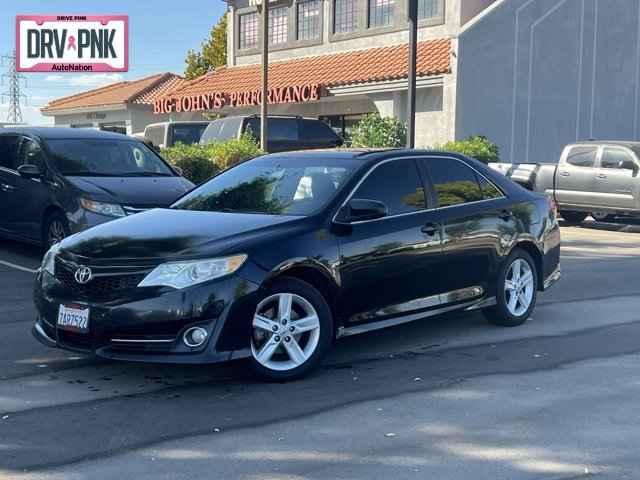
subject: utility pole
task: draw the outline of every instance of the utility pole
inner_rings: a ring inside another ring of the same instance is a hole
[[[8,101],[9,107],[7,121],[11,123],[23,123],[23,119],[21,109],[21,100],[27,98],[21,91],[21,82],[25,82],[25,76],[16,71],[16,53],[14,49],[12,55],[6,55],[1,57],[1,63],[3,67],[7,64],[7,69],[6,73],[2,74],[2,85],[8,84],[8,90],[1,94],[1,103]]]
[[[268,58],[269,36],[269,0],[262,0],[262,85],[261,112],[261,149],[265,152],[267,152],[268,144],[267,140],[268,136]]]
[[[408,83],[407,106],[407,148],[415,148],[415,127],[416,105],[416,81],[417,59],[417,50],[418,0],[408,0],[409,43],[408,47]]]

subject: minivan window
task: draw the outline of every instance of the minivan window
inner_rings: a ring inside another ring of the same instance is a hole
[[[298,142],[298,120],[295,118],[268,118],[268,138],[270,142]],[[250,129],[251,133],[258,142],[261,138],[261,122],[259,118],[252,118],[247,121],[246,126],[247,130]]]
[[[49,139],[47,145],[52,162],[62,175],[71,176],[107,176],[111,177],[140,176],[174,176],[172,170],[150,149],[140,142],[121,140],[65,139]]]
[[[459,160],[442,158],[431,158],[424,161],[424,164],[427,168],[437,196],[439,207],[443,207],[457,205],[482,200],[485,198],[482,190],[478,182],[477,176],[474,170]]]
[[[336,140],[336,133],[327,125],[324,122],[305,119],[301,119],[301,130],[300,137],[307,142],[322,143],[328,143],[332,140]]]
[[[422,210],[426,208],[424,187],[421,181],[417,167],[414,161],[410,159],[387,162],[375,167],[353,194],[352,198],[374,200],[382,202],[387,206],[388,215],[394,215]]]
[[[601,167],[609,169],[621,169],[634,170],[634,166],[635,164],[633,158],[629,153],[622,149],[616,148],[605,148],[601,160]]]
[[[582,146],[577,146],[573,148],[572,147],[567,156],[566,162],[571,165],[582,167],[593,167],[595,163],[598,147]]]
[[[25,139],[21,146],[20,153],[20,158],[17,165],[27,165],[25,164],[36,165],[42,169],[44,165],[44,161],[43,154],[42,150],[39,144],[35,141],[31,139]]]
[[[199,142],[203,133],[207,126],[206,124],[177,124],[173,125],[172,124],[173,134],[172,140],[173,144],[181,142],[186,145],[194,144]]]
[[[17,162],[18,148],[20,137],[16,135],[2,135],[0,138],[0,166],[8,169],[15,170],[18,166]]]
[[[161,125],[157,126],[150,126],[145,129],[145,139],[151,143],[156,146],[165,146],[165,127]]]
[[[294,158],[290,157],[282,158],[270,156],[256,159],[240,164],[218,175],[180,199],[171,208],[185,210],[281,215],[309,215],[325,207],[333,196],[360,164],[357,160],[351,159]]]

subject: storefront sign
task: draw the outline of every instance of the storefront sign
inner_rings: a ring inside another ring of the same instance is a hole
[[[91,112],[86,114],[86,118],[89,120],[97,120],[106,119],[106,114],[104,113],[95,112]]]
[[[235,107],[258,106],[262,101],[262,90],[257,90],[234,92],[229,93],[223,92],[211,92],[203,94],[172,98],[164,98],[154,101],[154,114],[162,114],[176,112],[185,112],[214,110],[226,107]],[[285,103],[302,103],[320,100],[321,95],[321,85],[313,85],[291,86],[268,89],[268,102],[272,104]]]
[[[128,72],[128,16],[77,16],[63,15],[53,16],[21,15],[16,17],[16,70],[24,72]]]

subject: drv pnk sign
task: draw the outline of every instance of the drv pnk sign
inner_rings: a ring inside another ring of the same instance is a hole
[[[23,72],[128,72],[128,15],[87,16],[81,15],[63,15],[39,16],[21,15],[16,17],[16,44],[17,70]]]

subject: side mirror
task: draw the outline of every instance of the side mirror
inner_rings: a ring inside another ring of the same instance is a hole
[[[388,208],[384,203],[379,201],[366,199],[351,199],[340,211],[336,219],[341,222],[348,223],[367,220],[372,220],[382,218],[388,215]]]
[[[42,173],[37,165],[30,164],[26,164],[19,166],[17,170],[21,177],[25,179],[36,179],[42,177]]]

